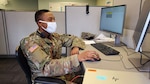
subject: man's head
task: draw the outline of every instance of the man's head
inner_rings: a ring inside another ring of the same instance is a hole
[[[54,17],[53,13],[48,10],[44,9],[36,11],[35,16],[35,21],[37,24],[39,20],[48,21],[52,22],[55,21],[55,17]]]
[[[56,28],[56,24],[54,15],[53,14],[53,13],[48,10],[44,9],[40,10],[38,10],[35,14],[35,21],[37,24],[40,30],[43,30],[49,33],[51,33],[55,32]]]

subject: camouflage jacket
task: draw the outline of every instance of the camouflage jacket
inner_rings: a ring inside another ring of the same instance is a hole
[[[52,34],[52,38],[51,40],[47,38],[42,38],[39,33],[36,33],[39,31],[32,33],[29,37],[23,38],[20,43],[21,47],[21,48],[27,59],[32,72],[33,72],[34,77],[37,76],[60,76],[74,72],[78,71],[80,66],[79,67],[79,62],[77,56],[77,55],[72,56],[68,56],[64,58],[61,58],[62,51],[62,47],[72,47],[70,48],[76,47],[74,46],[81,48],[79,49],[84,49],[85,47],[85,45],[83,41],[75,36],[71,35],[62,34],[64,35],[62,35],[55,33]]]

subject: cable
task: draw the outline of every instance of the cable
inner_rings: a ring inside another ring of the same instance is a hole
[[[127,56],[129,56],[135,54],[137,53],[135,52],[134,52],[130,54],[128,52],[124,47],[122,47],[127,54]],[[131,48],[127,48],[127,46],[124,46],[128,49],[132,49]]]
[[[143,65],[148,64],[146,63],[150,62],[150,60],[149,60],[144,63],[142,63],[142,59],[143,55],[142,57],[142,52],[140,52],[141,57],[140,58],[140,64]]]
[[[82,75],[78,75],[74,77],[70,82],[70,84],[72,84],[73,81],[80,77],[85,77]]]
[[[130,54],[128,52],[124,47],[121,47],[127,53],[127,56],[129,56],[136,53],[136,52],[134,52]],[[121,59],[121,61],[125,69],[134,69],[135,67],[128,68],[125,66],[125,63],[123,62],[123,60],[122,60],[123,58]],[[129,48],[127,48],[127,46],[125,46],[126,48],[129,49]],[[120,55],[121,55],[121,54]],[[123,57],[123,56],[122,56]]]
[[[134,69],[135,67],[128,68],[126,67],[124,62],[123,61],[122,59],[121,61],[125,69]],[[121,55],[121,54],[120,53],[120,55]],[[122,57],[123,57],[123,56],[122,55]]]

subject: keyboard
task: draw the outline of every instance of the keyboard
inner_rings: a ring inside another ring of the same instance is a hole
[[[106,55],[118,55],[120,52],[108,46],[101,43],[97,43],[95,44],[91,44],[91,45],[101,52]]]

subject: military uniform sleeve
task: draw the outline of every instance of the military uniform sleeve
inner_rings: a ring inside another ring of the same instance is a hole
[[[60,36],[63,43],[63,46],[68,47],[68,46],[72,48],[75,47],[79,47],[80,49],[84,49],[85,48],[85,44],[82,39],[78,38],[77,36],[64,34]]]
[[[47,76],[63,76],[63,75],[75,72],[79,71],[80,69],[79,61],[78,60],[77,55],[73,55],[75,56],[71,56],[64,58],[58,59],[54,59],[50,61],[50,62],[45,65],[44,70],[44,75]]]
[[[28,61],[28,63],[30,67],[33,72],[41,72],[41,70],[42,70],[44,65],[46,65],[44,64],[52,58],[42,50],[41,46],[40,46],[35,42],[31,40],[28,40],[32,38],[25,38],[27,39],[23,39],[21,42],[21,48],[23,51],[23,52],[25,55]]]

